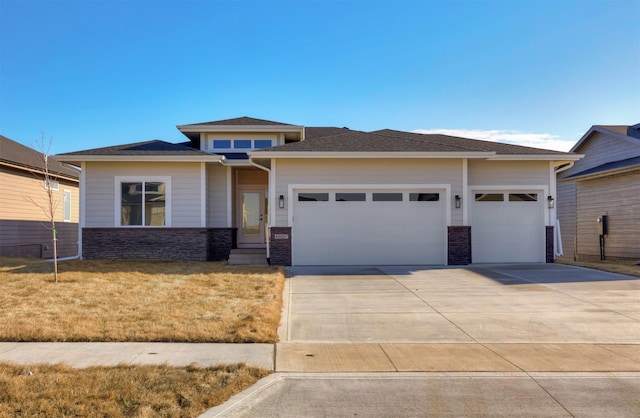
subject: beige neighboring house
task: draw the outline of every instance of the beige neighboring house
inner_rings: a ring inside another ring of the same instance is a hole
[[[0,191],[2,195],[0,202],[0,256],[24,256],[49,258],[53,256],[53,244],[49,219],[46,213],[29,199],[35,200],[44,206],[48,206],[46,185],[44,180],[42,155],[34,150],[10,139],[0,135]],[[58,257],[70,257],[78,254],[79,184],[79,170],[70,167],[51,158],[49,162],[49,170],[52,180],[50,184],[56,204],[55,220],[58,233]]]
[[[564,248],[564,258],[586,261],[600,259],[602,255],[606,259],[633,259],[640,258],[640,124],[629,126],[613,126],[593,125],[570,151],[586,155],[583,159],[575,162],[567,169],[558,174],[558,216]],[[607,229],[603,235],[604,241],[600,240],[601,231],[599,225],[603,215],[607,217]]]

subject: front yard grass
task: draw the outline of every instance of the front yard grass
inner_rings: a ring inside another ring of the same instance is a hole
[[[568,259],[560,258],[555,261],[559,263],[600,270],[615,273],[638,277],[640,277],[640,259],[618,260],[609,260],[585,262],[575,261]]]
[[[0,258],[0,341],[19,341],[166,342],[201,342],[276,343],[282,301],[283,271],[275,267],[228,266],[224,263],[137,261],[100,261],[78,260],[59,262],[59,283],[53,283],[52,263],[31,259]]]
[[[271,372],[240,364],[203,368],[188,367],[178,368],[163,366],[139,366],[95,367],[76,369],[63,365],[18,366],[0,363],[0,417],[65,417],[69,416],[132,417],[191,417],[200,415],[208,409],[220,404],[234,394],[247,388]]]

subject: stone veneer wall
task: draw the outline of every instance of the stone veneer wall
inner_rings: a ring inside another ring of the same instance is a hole
[[[554,226],[546,226],[546,263],[554,263],[555,256],[554,251]]]
[[[83,257],[87,259],[145,259],[168,260],[213,261],[228,259],[229,253],[235,242],[235,232],[233,228],[84,228],[82,236],[83,244]]]
[[[270,264],[275,265],[292,266],[291,238],[291,227],[270,227]]]
[[[209,252],[207,257],[208,261],[217,261],[228,260],[230,252],[233,248],[237,248],[237,228],[208,228],[208,244]]]
[[[471,226],[448,226],[448,265],[466,265],[472,263],[471,238]]]

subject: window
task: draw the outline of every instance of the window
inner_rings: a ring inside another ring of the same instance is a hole
[[[336,193],[336,201],[340,202],[355,201],[365,201],[366,199],[366,194],[364,193]]]
[[[166,209],[167,191],[166,182],[154,181],[124,181],[120,183],[120,202],[121,226],[166,226],[167,211]]]
[[[439,201],[439,193],[410,193],[410,201]]]
[[[403,201],[403,194],[401,193],[373,193],[372,198],[373,202],[380,201]]]
[[[485,193],[479,193],[475,194],[475,201],[480,202],[500,202],[504,201],[504,195],[501,193],[497,194]]]
[[[328,193],[298,193],[298,201],[302,202],[307,201],[328,201]]]
[[[535,202],[539,199],[537,193],[530,193],[532,194],[524,193],[510,193],[509,196],[509,201],[512,202],[526,201],[527,202]]]
[[[59,182],[54,180],[48,180],[50,181],[44,180],[44,188],[47,190],[58,191],[59,189]]]
[[[213,148],[216,149],[230,149],[231,147],[231,141],[229,140],[214,140],[213,143]]]
[[[235,140],[234,143],[234,148],[237,149],[250,149],[252,146],[252,141],[250,140]]]
[[[72,221],[71,220],[71,192],[68,190],[64,190],[63,193],[63,221],[68,222]]]
[[[270,140],[255,140],[254,143],[254,147],[255,149],[268,148],[272,146],[272,141]]]

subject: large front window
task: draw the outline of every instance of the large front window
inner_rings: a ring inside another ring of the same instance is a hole
[[[124,181],[120,183],[121,187],[121,226],[166,226],[166,183],[155,181]]]

